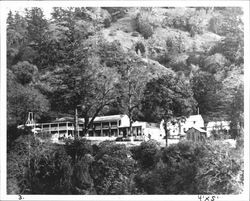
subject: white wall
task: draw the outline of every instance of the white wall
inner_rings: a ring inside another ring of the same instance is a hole
[[[126,115],[124,115],[121,119],[121,125],[118,127],[129,127],[130,121],[128,116]]]

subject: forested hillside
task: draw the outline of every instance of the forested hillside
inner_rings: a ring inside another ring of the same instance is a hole
[[[167,120],[173,117],[187,117],[192,114],[200,113],[206,122],[218,120],[230,120],[232,128],[239,127],[243,128],[244,72],[244,34],[242,18],[243,12],[240,8],[220,7],[175,8],[171,7],[157,8],[134,8],[114,7],[92,8],[58,8],[52,10],[51,16],[44,16],[43,10],[39,8],[28,9],[21,13],[10,11],[7,20],[7,78],[8,168],[8,194],[41,194],[240,194],[243,188],[243,136],[238,136],[243,132],[230,132],[230,138],[237,138],[237,147],[233,148],[211,141],[205,144],[183,142],[162,149],[156,141],[142,142],[140,146],[130,148],[116,143],[107,141],[94,145],[84,139],[66,142],[66,145],[56,145],[46,141],[46,136],[34,136],[28,131],[16,128],[19,124],[24,124],[27,119],[28,112],[34,112],[36,122],[50,122],[60,117],[73,116],[77,108],[79,117],[85,118],[85,131],[92,126],[93,118],[100,115],[127,114],[132,122],[138,120],[158,123],[163,119]]]
[[[81,105],[82,117],[89,117],[93,115],[127,113],[134,119],[140,119],[158,121],[157,117],[147,115],[155,112],[155,108],[143,104],[153,104],[160,109],[165,108],[177,116],[187,112],[195,114],[198,108],[207,121],[217,119],[231,119],[243,109],[243,24],[241,20],[242,12],[241,8],[107,8],[54,8],[50,19],[46,19],[41,8],[34,8],[25,11],[25,16],[13,11],[9,12],[7,21],[8,87],[8,124],[21,124],[26,120],[27,112],[31,111],[35,112],[37,121],[46,121],[68,114],[72,114],[77,105]],[[162,89],[158,97],[151,103],[145,100],[154,93],[151,88],[152,83],[161,86],[158,79],[163,78],[169,86]],[[167,93],[173,86],[183,93],[184,97],[176,97],[176,93]],[[171,104],[161,105],[161,97]],[[177,108],[181,108],[178,112]]]

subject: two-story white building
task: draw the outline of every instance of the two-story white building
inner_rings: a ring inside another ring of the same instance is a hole
[[[130,133],[130,121],[128,116],[123,114],[119,115],[100,116],[95,118],[91,128],[89,128],[86,134],[83,133],[84,127],[84,121],[83,117],[78,119],[78,124],[76,128],[76,132],[80,137],[84,137],[90,140],[96,140],[100,141],[105,140],[114,140],[118,137],[129,137],[133,139],[142,140],[156,139],[156,140],[164,137],[164,133],[160,128],[160,124],[144,122],[137,121],[132,123],[132,133]],[[57,118],[54,122],[48,123],[33,123],[32,126],[33,127],[41,132],[45,132],[51,134],[52,140],[56,142],[58,138],[59,139],[69,138],[73,138],[75,129],[74,124],[74,118],[70,117],[66,117],[62,118]]]

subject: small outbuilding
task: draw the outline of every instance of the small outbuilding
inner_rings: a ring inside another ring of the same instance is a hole
[[[196,142],[204,142],[207,137],[207,133],[206,130],[202,129],[203,128],[192,127],[190,128],[186,131],[186,139],[189,140]]]

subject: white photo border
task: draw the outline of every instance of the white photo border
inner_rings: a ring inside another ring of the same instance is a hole
[[[16,10],[32,7],[40,7],[44,9],[55,7],[79,7],[84,6],[93,7],[99,7],[103,6],[108,7],[160,7],[164,6],[179,7],[185,7],[189,6],[196,7],[209,7],[213,6],[232,7],[242,7],[244,11],[244,89],[244,134],[244,184],[244,192],[239,195],[217,195],[214,200],[223,201],[248,201],[249,199],[249,131],[249,93],[249,54],[250,56],[249,45],[249,1],[186,1],[179,0],[177,1],[125,1],[120,0],[116,1],[1,1],[0,6],[1,24],[0,22],[1,38],[1,51],[0,84],[0,107],[1,105],[0,119],[1,132],[0,139],[0,162],[1,166],[0,171],[0,200],[18,200],[21,198],[25,200],[100,200],[106,201],[107,200],[145,200],[143,201],[152,200],[173,200],[184,201],[193,200],[191,201],[200,200],[197,195],[22,195],[22,198],[18,195],[7,195],[6,180],[7,180],[6,173],[7,170],[6,165],[7,158],[6,157],[7,128],[6,116],[7,112],[6,105],[7,96],[6,91],[7,80],[6,75],[6,21],[9,9]],[[212,201],[212,194],[209,199]]]

